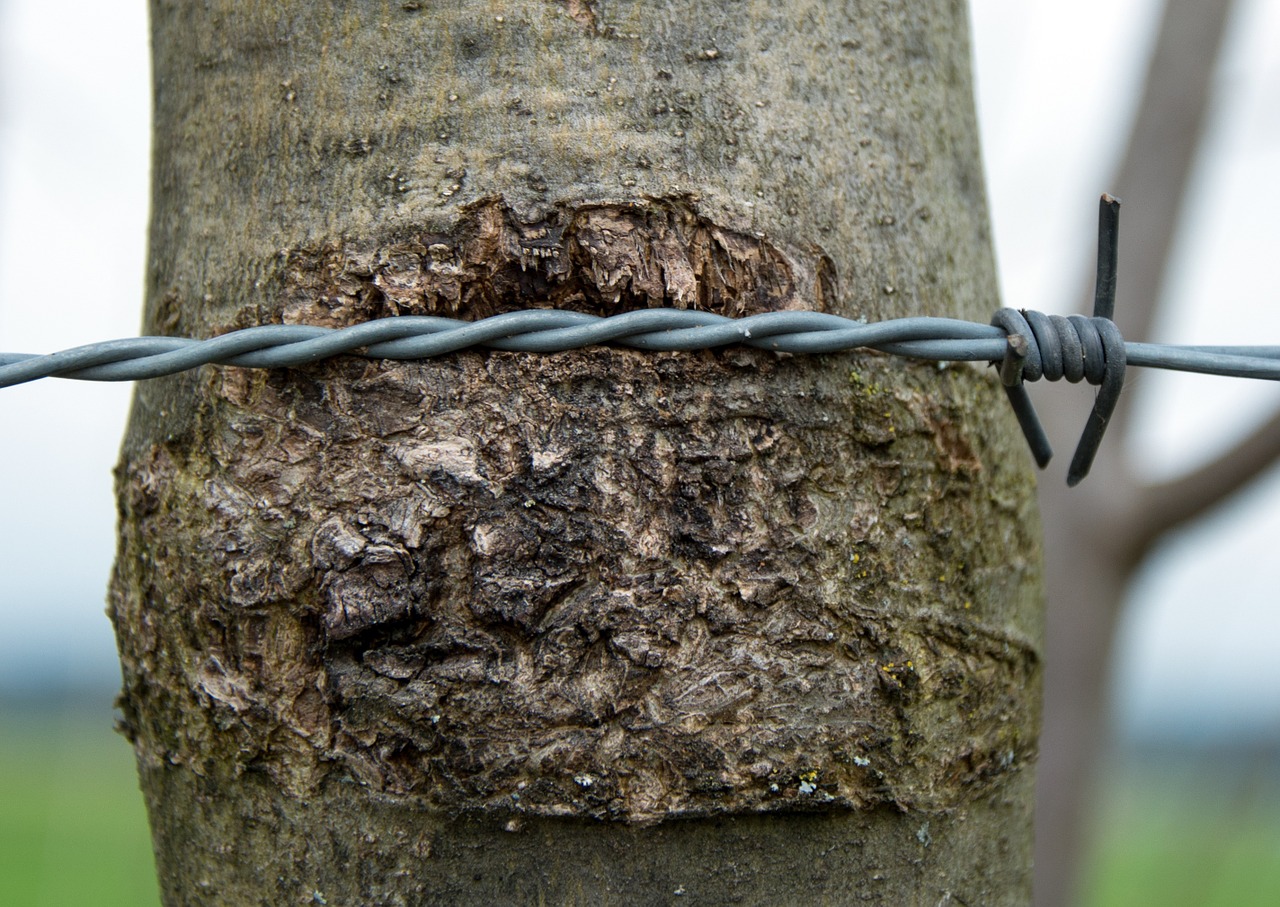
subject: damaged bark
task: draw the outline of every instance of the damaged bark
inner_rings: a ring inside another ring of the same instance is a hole
[[[1030,770],[1038,718],[1039,570],[1031,478],[993,375],[861,353],[808,359],[745,349],[657,354],[605,347],[541,356],[472,350],[424,363],[340,359],[292,370],[209,369],[140,386],[119,472],[120,550],[110,599],[125,674],[122,727],[136,749],[166,903],[661,903],[685,894],[700,902],[1025,903],[1029,884]],[[201,335],[267,322],[340,326],[407,313],[472,318],[549,306],[604,315],[664,305],[735,315],[800,308],[877,318],[913,313],[980,317],[996,305],[968,83],[964,11],[944,3],[759,6],[605,3],[379,4],[312,12],[313,4],[155,3],[157,161],[147,316],[151,330]]]
[[[789,255],[761,236],[730,230],[700,217],[691,199],[645,199],[641,202],[554,207],[534,223],[523,222],[500,199],[486,199],[466,207],[448,232],[419,234],[378,247],[349,240],[287,252],[283,322],[341,327],[369,319],[405,314],[483,317],[529,307],[566,308],[606,315],[648,307],[691,308],[734,316],[815,305],[827,310],[836,298],[834,267],[825,255]]]

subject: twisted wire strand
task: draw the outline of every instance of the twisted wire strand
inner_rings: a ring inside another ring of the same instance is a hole
[[[939,361],[986,361],[1000,366],[1001,380],[1037,464],[1044,469],[1053,452],[1023,383],[1039,380],[1085,381],[1101,386],[1068,472],[1068,485],[1077,485],[1089,471],[1122,390],[1126,366],[1133,365],[1280,381],[1280,346],[1174,346],[1125,342],[1110,317],[1109,296],[1091,317],[1047,315],[1029,310],[999,309],[989,325],[947,318],[918,317],[868,323],[810,311],[773,312],[735,319],[705,312],[669,309],[642,310],[609,317],[559,310],[525,310],[469,322],[433,316],[395,316],[341,329],[295,325],[267,325],[238,330],[206,341],[158,336],[100,342],[46,355],[0,353],[0,389],[50,376],[99,381],[143,380],[211,364],[258,368],[296,367],[347,354],[383,359],[418,360],[474,348],[544,354],[607,344],[652,351],[689,351],[737,344],[791,354],[822,354],[865,348],[911,358]]]
[[[1023,339],[1027,347],[1016,373],[1020,380],[1080,380],[1106,371],[1096,323],[1110,321],[1005,310],[1022,318],[1004,326],[933,317],[916,317],[869,323],[818,312],[788,311],[733,318],[691,310],[651,309],[604,317],[562,310],[531,310],[507,313],[472,322],[433,316],[393,316],[342,329],[297,325],[266,325],[235,331],[207,340],[167,337],[143,337],[100,342],[48,354],[0,353],[0,389],[48,377],[101,381],[141,380],[177,373],[209,364],[257,368],[296,367],[347,354],[374,359],[419,360],[475,348],[534,353],[556,352],[608,344],[652,351],[685,351],[739,345],[795,354],[823,354],[865,348],[922,360],[1008,362],[1008,353]],[[1280,346],[1178,346],[1120,341],[1128,365],[1280,381]]]
[[[772,312],[736,319],[704,312],[669,309],[640,310],[606,318],[562,310],[525,310],[469,322],[433,316],[396,316],[342,329],[292,325],[267,325],[236,331],[207,341],[162,337],[145,337],[92,344],[47,355],[0,353],[0,389],[50,376],[113,382],[151,378],[212,364],[262,368],[295,367],[346,354],[385,359],[424,359],[476,347],[543,354],[606,344],[656,351],[707,349],[736,344],[795,354],[820,354],[866,348],[912,358],[942,361],[985,361],[999,366],[1002,383],[1035,459],[1044,469],[1053,452],[1023,383],[1041,380],[1087,381],[1100,387],[1068,472],[1067,485],[1077,485],[1089,472],[1121,393],[1127,365],[1280,381],[1280,346],[1176,346],[1126,342],[1112,320],[1115,306],[1119,200],[1104,192],[1099,201],[1098,257],[1093,317],[1048,315],[1031,310],[998,309],[989,325],[945,318],[919,317],[869,323],[811,311]]]

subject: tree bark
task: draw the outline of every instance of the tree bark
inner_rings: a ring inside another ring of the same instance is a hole
[[[605,348],[548,355],[469,352],[422,364],[342,359],[285,372],[212,368],[139,386],[119,470],[120,548],[110,601],[124,669],[123,727],[136,749],[166,903],[707,903],[1026,904],[1030,891],[1031,770],[1039,711],[1040,592],[1039,533],[1027,456],[990,370],[930,366],[870,353],[801,358],[748,350],[659,354]],[[730,4],[684,2],[186,3],[152,0],[156,131],[147,329],[199,337],[266,322],[342,325],[394,314],[482,315],[549,305],[600,314],[664,305],[737,315],[805,307],[875,320],[919,313],[986,319],[997,302],[971,94],[965,7],[957,2]]]

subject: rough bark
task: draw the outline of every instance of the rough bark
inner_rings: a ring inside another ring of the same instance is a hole
[[[123,726],[136,748],[166,903],[663,903],[685,894],[698,903],[1021,904],[1030,896],[1030,774],[1039,710],[1040,573],[1032,478],[993,374],[864,354],[807,359],[746,350],[664,354],[597,349],[544,356],[475,351],[421,364],[344,359],[290,371],[205,370],[139,387],[119,473],[120,551],[111,597],[124,671]],[[984,318],[996,301],[970,87],[965,9],[958,3],[457,3],[154,3],[156,133],[147,328],[196,336],[269,321],[341,325],[383,315],[442,313],[468,318],[539,305],[605,313],[666,304],[736,314],[804,307],[875,319],[918,313]]]

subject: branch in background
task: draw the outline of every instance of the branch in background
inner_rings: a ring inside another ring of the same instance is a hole
[[[1159,302],[1176,231],[1183,222],[1182,211],[1212,99],[1214,77],[1233,0],[1168,0],[1129,140],[1112,188],[1135,209],[1126,227],[1121,278],[1125,299],[1116,319],[1125,337],[1146,339]]]
[[[1074,902],[1086,815],[1081,804],[1097,766],[1096,741],[1104,731],[1102,678],[1132,561],[1164,527],[1153,520],[1145,523],[1142,547],[1134,546],[1127,533],[1144,512],[1122,456],[1121,439],[1132,423],[1123,407],[1086,495],[1068,494],[1060,482],[1041,482],[1040,494],[1046,537],[1054,540],[1047,553],[1048,609],[1045,719],[1039,767],[1035,856],[1037,907],[1067,907]],[[1157,310],[1175,233],[1182,220],[1187,185],[1200,146],[1232,0],[1167,0],[1130,136],[1115,179],[1108,188],[1130,203],[1119,269],[1123,300],[1116,321],[1126,337],[1147,340]],[[1203,492],[1180,494],[1166,489],[1165,500],[1181,500],[1184,515],[1201,512],[1238,485],[1223,481]],[[1082,550],[1100,558],[1082,578],[1077,565],[1064,560],[1068,550]],[[1051,408],[1046,414],[1056,435],[1069,415]],[[1110,501],[1107,511],[1119,517],[1099,523],[1098,501]]]
[[[1157,312],[1177,230],[1183,219],[1188,187],[1213,98],[1213,82],[1235,0],[1168,0],[1148,71],[1138,112],[1115,183],[1118,192],[1140,205],[1140,217],[1132,217],[1126,234],[1124,272],[1125,304],[1119,307],[1116,319],[1127,338],[1148,337]],[[1278,412],[1235,448],[1200,469],[1167,483],[1142,488],[1128,499],[1133,506],[1128,515],[1134,533],[1128,552],[1135,566],[1164,532],[1200,516],[1253,479],[1280,455],[1280,416]],[[1114,443],[1129,428],[1131,409],[1122,413],[1119,428],[1110,435]]]
[[[1143,487],[1136,496],[1132,530],[1132,557],[1135,565],[1165,533],[1202,515],[1253,481],[1280,457],[1280,407],[1267,420],[1247,437],[1216,459],[1185,475],[1168,482]]]
[[[1128,203],[1119,273],[1121,302],[1114,318],[1125,338],[1147,340],[1157,313],[1175,235],[1182,220],[1185,197],[1212,100],[1213,81],[1234,0],[1167,0],[1130,132],[1117,172],[1108,188]],[[1109,435],[1107,460],[1118,465],[1122,439],[1130,429],[1132,408],[1122,406]],[[1064,430],[1054,412],[1048,413],[1052,434]],[[1080,295],[1091,307],[1093,296],[1091,267],[1089,292]],[[1118,481],[1129,482],[1126,473]]]

